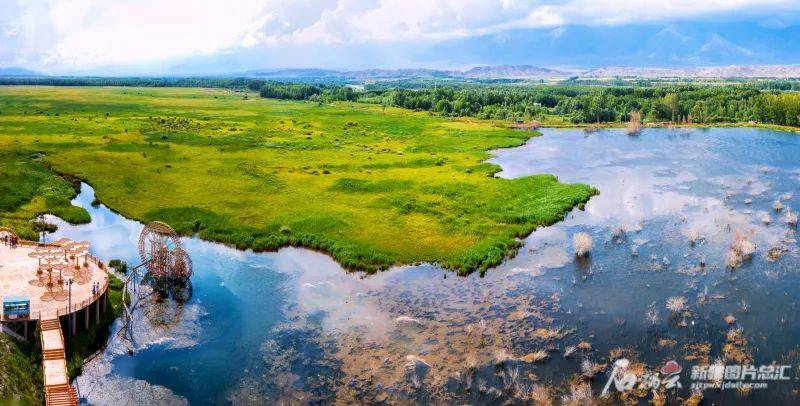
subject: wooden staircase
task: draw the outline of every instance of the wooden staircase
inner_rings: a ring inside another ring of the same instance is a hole
[[[67,384],[61,385],[53,385],[46,388],[46,405],[61,406],[73,406],[79,404],[77,393],[74,387]]]
[[[56,319],[40,320],[40,326],[41,342],[43,358],[43,368],[45,392],[45,401],[47,406],[74,406],[79,405],[79,399],[76,389],[69,384],[67,373],[64,343],[60,322]]]

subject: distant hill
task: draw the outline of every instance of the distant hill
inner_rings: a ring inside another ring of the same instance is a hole
[[[265,69],[261,70],[252,70],[244,72],[244,75],[249,77],[268,78],[314,78],[337,77],[341,77],[344,73],[340,71],[319,69]]]
[[[800,78],[800,65],[731,65],[727,66],[714,66],[691,68],[646,68],[624,67],[604,67],[590,70],[580,73],[581,77],[601,78],[616,77],[661,78]]]
[[[547,78],[570,77],[573,73],[562,70],[546,68],[528,65],[501,65],[499,66],[485,66],[473,68],[461,73],[462,76],[472,78],[481,78],[492,79],[507,78],[511,79],[516,78]]]
[[[380,69],[346,70],[300,69],[253,70],[244,72],[244,76],[264,79],[285,80],[295,80],[312,79],[316,80],[329,79],[347,80],[360,82],[382,80],[415,79],[434,79],[438,78],[447,79],[503,79],[564,78],[572,75],[576,72],[526,65],[504,65],[500,66],[485,66],[475,67],[464,71],[456,70],[416,69]]]
[[[27,77],[34,76],[44,76],[40,73],[32,70],[22,68],[14,67],[0,67],[0,76],[6,76],[4,77],[15,76],[23,76]]]

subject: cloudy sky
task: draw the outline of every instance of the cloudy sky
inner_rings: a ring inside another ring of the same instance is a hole
[[[122,73],[215,72],[278,67],[358,68],[371,67],[457,67],[471,64],[504,63],[532,63],[548,65],[532,48],[553,47],[562,36],[572,42],[558,43],[558,49],[577,49],[586,64],[608,64],[608,41],[626,43],[619,56],[621,62],[670,52],[669,57],[653,59],[650,64],[733,62],[771,63],[790,62],[800,20],[800,0],[353,0],[0,0],[0,67],[20,67],[50,73]],[[558,64],[581,64],[551,49],[538,52]],[[665,47],[661,42],[683,41],[686,51]],[[773,44],[774,38],[786,38],[786,46]],[[634,44],[627,38],[647,37]],[[761,43],[751,41],[754,34]]]

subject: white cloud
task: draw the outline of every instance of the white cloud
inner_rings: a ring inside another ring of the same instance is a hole
[[[800,3],[795,0],[523,0],[177,0],[51,0],[44,1],[6,0],[0,6],[0,66],[18,63],[51,71],[85,69],[101,66],[143,65],[172,61],[191,56],[212,54],[226,49],[264,44],[287,47],[296,44],[318,44],[433,41],[495,33],[517,28],[556,27],[567,24],[613,25],[651,22],[748,12],[762,14],[768,11],[800,11]]]

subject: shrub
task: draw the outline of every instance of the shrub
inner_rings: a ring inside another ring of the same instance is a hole
[[[587,256],[590,252],[592,248],[593,244],[593,240],[591,236],[587,233],[583,232],[578,232],[573,237],[573,246],[575,253],[576,257],[583,257]]]

